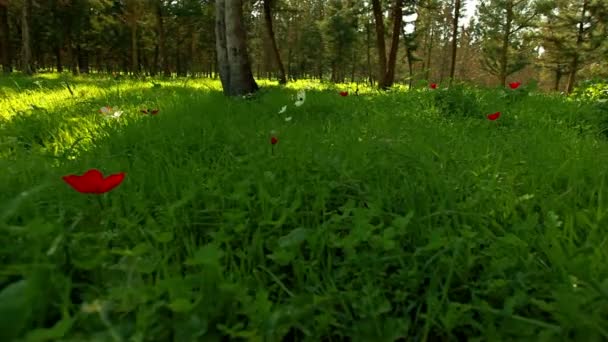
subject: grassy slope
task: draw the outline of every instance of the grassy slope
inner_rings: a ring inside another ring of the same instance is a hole
[[[294,107],[293,96],[304,83],[290,85],[288,89],[266,87],[256,99],[225,99],[217,82],[201,80],[163,82],[162,88],[152,90],[150,82],[87,78],[71,80],[73,97],[56,78],[40,76],[38,84],[22,77],[1,80],[0,116],[5,118],[0,131],[0,263],[7,265],[0,270],[0,340],[9,340],[16,335],[70,341],[86,340],[177,341],[208,340],[228,336],[270,341],[286,339],[388,341],[408,336],[423,340],[454,339],[470,336],[488,340],[568,338],[589,341],[608,338],[607,180],[608,145],[583,123],[593,107],[539,94],[508,101],[499,90],[414,91],[339,97],[336,90],[312,84],[304,106]],[[112,192],[98,197],[78,194],[61,181],[61,176],[96,167],[105,173],[128,172],[124,183]],[[119,120],[106,120],[96,111],[103,105],[118,107],[126,113]],[[497,125],[483,117],[483,113],[504,112]],[[138,109],[160,107],[157,117],[145,117]],[[279,143],[271,155],[270,130],[278,131]],[[441,96],[447,107],[435,106],[434,96]],[[276,114],[285,103],[289,105],[286,114]]]

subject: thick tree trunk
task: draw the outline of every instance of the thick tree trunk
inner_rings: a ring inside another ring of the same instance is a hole
[[[225,0],[216,0],[216,22],[215,26],[216,42],[217,65],[223,89],[225,94],[229,94],[230,84],[230,67],[228,59],[226,28],[226,21]]]
[[[385,30],[383,13],[381,5],[380,0],[372,0],[372,4],[373,14],[375,22],[376,38],[376,43],[378,51],[379,58],[378,65],[378,83],[379,88],[384,89],[385,85],[384,83],[386,74],[387,66],[386,50],[385,37]]]
[[[580,59],[579,53],[583,40],[585,18],[585,14],[587,10],[588,0],[584,0],[582,7],[580,20],[578,24],[578,29],[576,45],[577,49],[570,64],[569,76],[566,90],[569,95],[573,91],[576,80],[576,75],[579,67]]]
[[[385,88],[389,88],[394,84],[396,62],[400,35],[401,31],[401,25],[403,18],[403,0],[395,0],[392,18],[393,22],[392,35],[391,48],[389,53],[389,57],[388,61],[387,70],[383,84]]]
[[[35,72],[32,67],[32,53],[31,49],[30,28],[30,20],[31,12],[32,0],[25,0],[23,4],[21,21],[22,27],[22,71],[26,74],[31,75]]]
[[[505,29],[503,37],[502,47],[500,59],[500,65],[499,80],[501,86],[505,86],[506,82],[508,66],[508,55],[511,36],[511,29],[513,17],[513,0],[507,0],[506,5],[506,16]]]
[[[88,74],[89,72],[89,66],[88,51],[85,50],[81,48],[80,44],[78,44],[77,47],[77,59],[79,72],[82,74]]]
[[[8,0],[0,0],[0,63],[2,64],[3,72],[8,73],[12,72],[11,50],[10,41],[10,32],[8,20]]]
[[[452,44],[450,74],[450,81],[449,79],[450,85],[454,79],[455,73],[457,53],[457,43],[459,18],[460,14],[461,6],[461,0],[454,0],[454,16],[452,26]]]
[[[243,17],[242,12],[242,0],[216,0],[216,45],[220,75],[224,92],[227,96],[237,96],[255,92],[258,88],[258,84],[254,80],[247,51],[246,36],[242,21]]]
[[[281,59],[279,50],[277,45],[274,31],[273,26],[271,4],[271,0],[263,0],[264,13],[265,17],[266,28],[268,32],[274,56],[275,61],[279,70],[279,84],[286,84],[287,82],[285,73],[285,69]]]

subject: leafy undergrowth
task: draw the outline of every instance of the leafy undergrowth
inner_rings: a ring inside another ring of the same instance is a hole
[[[300,82],[281,89],[269,83],[255,97],[225,99],[216,80],[145,81],[41,76],[36,79],[3,79],[0,111],[0,257],[0,340],[38,341],[218,341],[222,340],[291,341],[501,340],[568,340],[595,341],[608,338],[608,205],[606,189],[608,149],[594,104],[530,92],[470,88],[379,92],[361,88],[357,97],[353,85],[334,86]],[[103,195],[80,195],[60,179],[66,174],[81,174],[94,167],[106,173],[127,172],[121,186]],[[108,119],[98,111],[103,105],[121,109],[121,117]],[[304,105],[294,106],[296,92],[309,87]],[[159,108],[156,116],[141,114],[141,108]],[[494,122],[484,115],[498,111],[503,115]],[[272,149],[271,131],[279,140]]]

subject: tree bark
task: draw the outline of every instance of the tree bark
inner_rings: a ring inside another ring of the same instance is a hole
[[[378,51],[379,58],[378,63],[378,85],[380,89],[385,89],[385,84],[384,84],[387,68],[386,48],[385,39],[385,32],[384,19],[381,5],[380,0],[372,0],[372,4],[373,14],[375,22],[376,38],[376,43]]]
[[[588,4],[588,0],[584,0],[582,7],[580,20],[578,24],[578,30],[576,44],[576,51],[570,64],[569,76],[567,86],[567,94],[569,94],[573,91],[576,80],[576,76],[579,66],[579,52],[581,48],[583,41],[585,17],[585,12],[586,14]]]
[[[457,53],[457,43],[459,18],[460,14],[461,6],[461,0],[455,0],[454,5],[454,16],[452,26],[452,44],[450,74],[450,78],[449,83],[451,84],[454,78],[455,74],[456,63]]]
[[[25,0],[23,4],[22,11],[22,16],[21,20],[22,28],[22,71],[26,74],[31,76],[34,72],[32,65],[32,53],[31,49],[30,28],[30,20],[31,12],[32,0]]]
[[[272,47],[273,52],[275,61],[279,70],[279,84],[286,84],[287,82],[285,73],[285,69],[281,59],[279,50],[277,45],[274,31],[273,26],[271,4],[271,0],[263,0],[264,13],[266,26],[269,36]]]
[[[166,41],[165,35],[163,13],[163,0],[157,0],[156,7],[157,30],[158,32],[158,43],[160,62],[162,71],[164,77],[170,77],[171,75],[167,54],[165,41]]]
[[[395,76],[395,71],[398,48],[400,35],[401,31],[401,25],[403,18],[403,0],[395,0],[392,16],[393,23],[392,34],[391,48],[389,54],[387,69],[383,84],[385,89],[389,88],[393,85]]]
[[[0,3],[0,63],[2,64],[3,72],[8,73],[12,72],[12,68],[10,38],[10,32],[8,20],[8,0],[2,0]]]
[[[512,21],[513,19],[513,0],[507,0],[506,5],[506,16],[505,29],[503,37],[502,47],[500,59],[500,68],[499,79],[501,86],[505,86],[506,82],[508,63],[508,55],[510,42]]]
[[[229,96],[237,96],[255,92],[259,88],[253,77],[247,50],[246,35],[243,25],[242,0],[216,0],[216,46],[218,57],[218,62],[223,89],[225,94]]]
[[[134,75],[138,74],[139,70],[138,56],[137,37],[137,26],[136,22],[131,22],[130,24],[131,42],[131,68],[132,72]]]

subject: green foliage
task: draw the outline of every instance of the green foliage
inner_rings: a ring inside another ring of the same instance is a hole
[[[608,142],[581,124],[593,108],[591,103],[521,90],[503,98],[506,89],[474,89],[458,84],[446,90],[376,92],[361,86],[359,96],[352,95],[353,84],[330,85],[298,80],[281,89],[268,84],[252,99],[224,98],[218,80],[156,80],[121,80],[102,78],[67,78],[77,96],[72,96],[59,78],[38,76],[40,87],[23,78],[0,80],[7,97],[0,102],[4,119],[0,132],[0,147],[0,277],[0,316],[2,340],[120,341],[323,340],[384,341],[411,340],[602,340],[608,338],[608,270],[604,228],[607,223]],[[124,184],[100,197],[78,194],[61,181],[63,175],[82,172],[95,167],[106,173],[127,172]],[[104,105],[125,111],[118,119],[105,119],[97,110]],[[21,140],[34,141],[35,136],[43,140],[46,149],[24,149]],[[308,87],[304,105],[293,106],[293,95]],[[505,112],[497,122],[488,122],[483,115],[496,111]],[[160,107],[158,116],[142,115],[140,108]],[[272,151],[269,131],[276,131],[279,141]],[[352,91],[348,97],[338,96],[338,89]]]
[[[603,100],[608,100],[608,80],[589,80],[580,83],[574,90],[570,96],[576,99],[582,99],[594,101]]]
[[[433,92],[435,105],[442,114],[447,117],[454,117],[483,118],[483,113],[481,103],[479,99],[479,94],[472,88],[461,85],[456,85],[446,89],[439,89]]]

